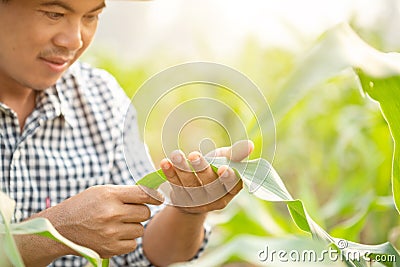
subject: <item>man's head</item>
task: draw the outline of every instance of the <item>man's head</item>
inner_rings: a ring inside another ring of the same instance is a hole
[[[91,42],[97,27],[98,16],[105,6],[105,0],[0,0],[0,43],[0,87],[13,89],[13,87],[43,90],[54,84],[71,64],[82,54]]]

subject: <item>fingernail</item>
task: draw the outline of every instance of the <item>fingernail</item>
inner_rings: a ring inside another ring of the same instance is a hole
[[[172,157],[173,161],[176,163],[181,163],[183,160],[182,154],[181,156],[177,151]]]
[[[169,162],[167,162],[163,164],[162,168],[166,170],[168,170],[171,166]]]
[[[227,178],[229,175],[229,170],[227,169],[222,173],[221,177],[223,178]]]
[[[191,159],[191,163],[192,165],[196,165],[196,166],[200,164],[200,156],[196,156],[196,159],[195,157],[192,161]]]
[[[177,163],[181,163],[183,161],[183,157],[180,155],[176,155],[175,158],[175,160]]]

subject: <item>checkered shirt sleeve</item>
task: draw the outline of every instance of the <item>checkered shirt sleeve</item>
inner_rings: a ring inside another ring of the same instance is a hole
[[[136,116],[132,108],[127,112],[130,101],[113,77],[106,72],[81,63],[75,63],[54,86],[37,94],[36,108],[27,119],[23,131],[20,132],[18,119],[16,113],[0,101],[0,149],[1,153],[0,168],[0,189],[16,201],[16,208],[13,219],[14,222],[19,222],[47,208],[48,204],[52,206],[92,186],[102,184],[114,184],[131,185],[146,174],[154,170],[145,146],[139,139]],[[144,256],[140,237],[137,249],[130,254],[118,256],[111,259],[111,266],[151,266],[151,262]],[[76,256],[65,256],[54,261],[50,266],[78,267],[87,265],[87,260]],[[122,134],[124,133],[125,141],[129,141],[129,149],[124,151]],[[160,208],[150,206],[153,215]],[[132,153],[127,162],[123,153]],[[207,239],[206,237],[199,253],[203,252]]]

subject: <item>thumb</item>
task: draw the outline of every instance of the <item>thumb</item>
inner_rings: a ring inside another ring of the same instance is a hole
[[[250,140],[241,140],[236,142],[230,147],[222,147],[210,152],[205,156],[209,157],[225,157],[233,161],[239,162],[247,157],[254,149],[254,143]]]

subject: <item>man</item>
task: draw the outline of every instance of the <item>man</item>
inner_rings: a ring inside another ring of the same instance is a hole
[[[0,0],[0,148],[1,152],[0,171],[0,188],[17,202],[14,222],[37,217],[48,218],[58,231],[71,241],[95,250],[104,258],[112,258],[112,265],[123,266],[165,266],[178,261],[187,261],[197,256],[205,243],[206,237],[203,225],[207,212],[225,207],[242,188],[232,170],[225,166],[220,168],[217,175],[209,167],[200,153],[192,152],[187,157],[192,166],[188,165],[182,152],[176,151],[168,158],[161,161],[160,166],[171,183],[186,187],[202,186],[211,183],[220,177],[220,190],[225,190],[225,194],[214,201],[198,206],[181,207],[170,205],[157,212],[145,228],[141,225],[151,217],[149,206],[161,204],[161,197],[148,194],[140,187],[133,185],[132,175],[136,180],[153,169],[137,136],[132,141],[132,149],[136,156],[129,166],[134,166],[130,173],[124,158],[122,143],[122,131],[127,100],[119,86],[109,74],[75,62],[91,42],[96,29],[99,15],[105,7],[105,0]],[[85,261],[68,248],[47,238],[27,235],[15,237],[18,247],[27,266],[41,266],[49,264],[56,266],[85,266]],[[235,157],[240,161],[252,151],[252,144],[246,142]],[[216,155],[230,157],[231,148],[216,149]],[[184,171],[192,167],[198,172]]]

